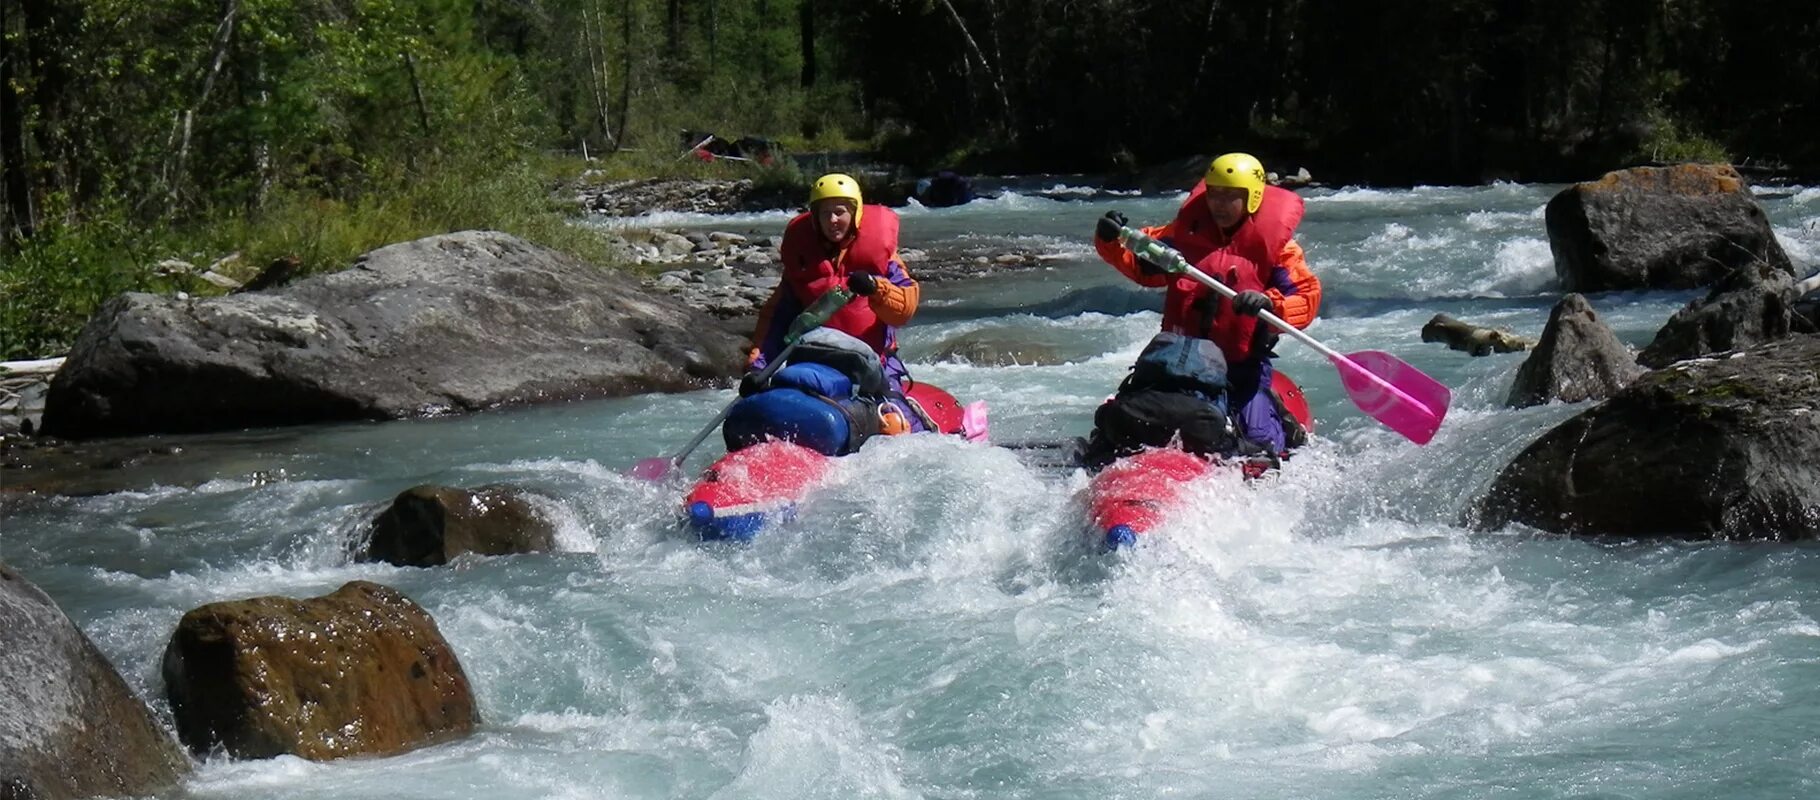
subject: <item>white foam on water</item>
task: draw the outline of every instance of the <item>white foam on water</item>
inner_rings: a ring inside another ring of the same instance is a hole
[[[1469,287],[1473,293],[1501,296],[1532,295],[1554,287],[1559,283],[1554,272],[1553,257],[1547,240],[1542,238],[1512,238],[1500,242],[1490,262],[1491,274]]]
[[[833,695],[804,695],[784,698],[765,707],[766,724],[748,741],[743,761],[734,780],[710,797],[715,798],[775,798],[779,800],[867,798],[910,798],[922,796],[908,788],[900,775],[900,754],[877,735],[875,722],[863,719],[857,708]]]
[[[1348,186],[1337,189],[1327,194],[1315,194],[1305,198],[1305,203],[1311,206],[1323,204],[1358,203],[1384,203],[1396,197],[1398,193],[1391,190],[1385,190]]]

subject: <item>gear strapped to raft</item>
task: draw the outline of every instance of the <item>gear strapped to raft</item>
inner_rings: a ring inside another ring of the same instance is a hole
[[[1239,434],[1228,407],[1228,366],[1222,350],[1211,340],[1165,331],[1155,336],[1142,352],[1114,396],[1095,411],[1095,428],[1080,453],[1082,464],[1093,470],[1146,448],[1174,447],[1203,456],[1262,456],[1274,462],[1279,455]],[[1305,445],[1307,433],[1286,407],[1273,387],[1262,387],[1282,419],[1289,447]]]
[[[864,342],[839,330],[820,328],[804,334],[783,368],[771,379],[768,391],[747,399],[751,414],[736,414],[723,431],[729,452],[772,438],[790,439],[831,457],[855,452],[874,435],[906,433],[915,430],[941,430],[921,405],[895,389],[885,374],[880,357]],[[769,393],[782,390],[801,394],[838,413],[840,422],[827,419],[825,415]],[[914,425],[906,414],[915,416]],[[844,435],[833,432],[844,428]]]

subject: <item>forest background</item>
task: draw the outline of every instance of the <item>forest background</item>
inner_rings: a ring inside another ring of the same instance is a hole
[[[97,304],[123,290],[197,290],[193,278],[159,271],[166,258],[210,263],[227,255],[241,271],[290,257],[306,272],[344,268],[360,251],[463,227],[501,229],[602,262],[610,260],[598,236],[573,224],[554,187],[576,180],[675,175],[803,183],[793,160],[766,168],[678,159],[684,129],[767,137],[795,152],[853,151],[916,171],[1117,173],[1193,154],[1250,149],[1274,168],[1307,166],[1324,181],[1385,185],[1580,180],[1631,164],[1730,159],[1794,177],[1820,175],[1820,16],[1808,0],[891,0],[0,0],[0,359],[60,354]]]

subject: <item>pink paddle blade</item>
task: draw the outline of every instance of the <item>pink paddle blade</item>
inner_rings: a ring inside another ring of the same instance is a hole
[[[968,441],[983,442],[987,440],[989,435],[989,428],[988,409],[985,401],[976,401],[965,406],[963,412],[962,425],[964,436]]]
[[[650,482],[661,482],[668,479],[674,473],[675,467],[672,458],[659,456],[645,459],[638,462],[630,472],[633,477]]]
[[[1431,440],[1446,416],[1452,393],[1446,386],[1395,356],[1381,351],[1361,351],[1332,359],[1351,398],[1361,410],[1417,444],[1425,444]]]

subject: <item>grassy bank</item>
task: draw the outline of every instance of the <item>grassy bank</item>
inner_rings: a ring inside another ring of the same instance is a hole
[[[73,222],[64,214],[47,214],[50,223],[5,256],[0,276],[0,360],[32,359],[63,354],[96,306],[128,290],[209,296],[225,291],[197,277],[207,267],[245,283],[276,259],[295,258],[305,275],[342,270],[359,255],[385,245],[458,230],[497,229],[610,268],[621,268],[606,237],[594,229],[573,224],[577,211],[563,190],[579,180],[598,182],[646,177],[751,178],[767,184],[803,184],[793,166],[759,169],[746,164],[679,161],[671,154],[632,152],[585,161],[578,157],[535,154],[502,163],[451,159],[403,170],[349,200],[289,191],[271,196],[256,214],[224,209],[191,221],[159,224],[132,223],[124,208],[103,208]],[[195,267],[190,274],[160,264],[176,260]]]

